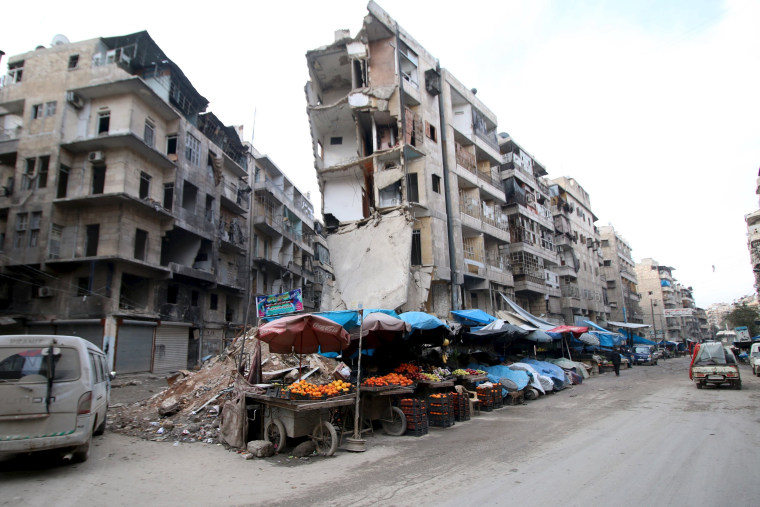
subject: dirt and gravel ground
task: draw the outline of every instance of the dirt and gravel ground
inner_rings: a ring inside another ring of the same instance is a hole
[[[743,366],[744,390],[697,390],[688,379],[688,359],[682,358],[622,370],[620,378],[609,373],[589,379],[581,385],[519,406],[506,407],[445,429],[432,428],[426,437],[389,437],[378,433],[368,438],[367,452],[355,454],[340,450],[333,457],[291,458],[286,456],[248,461],[216,444],[155,442],[112,433],[96,439],[90,460],[82,465],[51,464],[38,460],[16,459],[0,462],[1,505],[199,505],[451,505],[494,504],[544,505],[560,502],[566,505],[753,505],[760,491],[756,478],[760,390],[760,380]]]

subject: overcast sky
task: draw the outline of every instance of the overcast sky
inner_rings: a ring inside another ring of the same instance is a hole
[[[526,1],[414,2],[407,0],[381,0],[377,2],[466,86],[477,88],[479,98],[497,115],[499,126],[546,166],[550,177],[573,176],[589,193],[598,225],[612,224],[630,243],[635,261],[648,257],[675,268],[674,276],[693,290],[698,306],[730,301],[754,291],[744,216],[759,208],[756,190],[760,153],[760,2],[747,0]],[[305,52],[333,42],[335,29],[346,28],[355,36],[367,11],[363,1],[165,3],[140,1],[97,3],[73,1],[5,2],[0,47],[9,56],[49,44],[56,33],[75,41],[146,30],[210,102],[210,109],[226,124],[244,124],[250,141],[255,117],[254,145],[267,154],[303,192],[310,191],[316,208],[320,208],[303,87],[308,79]]]

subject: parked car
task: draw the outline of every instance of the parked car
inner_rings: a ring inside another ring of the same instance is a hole
[[[104,433],[110,394],[110,381],[114,375],[108,373],[106,356],[97,346],[79,337],[54,335],[0,335],[0,454],[12,454],[48,450],[61,450],[63,455],[70,454],[73,461],[87,461],[92,436]]]
[[[657,358],[655,354],[655,347],[652,345],[635,345],[633,348],[633,355],[635,364],[640,364],[657,365]]]
[[[717,386],[728,384],[735,389],[741,389],[741,381],[738,363],[733,353],[728,346],[724,345],[720,342],[713,341],[702,343],[694,356],[690,369],[690,376],[699,390],[710,384]]]
[[[753,375],[760,376],[760,342],[751,344],[749,356],[749,362],[752,368]]]

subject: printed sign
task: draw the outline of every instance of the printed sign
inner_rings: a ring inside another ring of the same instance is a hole
[[[688,317],[693,315],[693,309],[687,308],[682,308],[668,309],[664,309],[664,313],[666,317]]]
[[[291,291],[283,293],[265,296],[257,296],[256,300],[258,316],[261,318],[268,317],[301,311],[303,310],[302,289],[296,289]]]

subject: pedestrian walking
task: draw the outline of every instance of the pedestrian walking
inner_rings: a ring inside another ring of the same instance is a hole
[[[619,376],[621,361],[621,357],[618,349],[616,348],[608,355],[613,365],[616,376]]]

